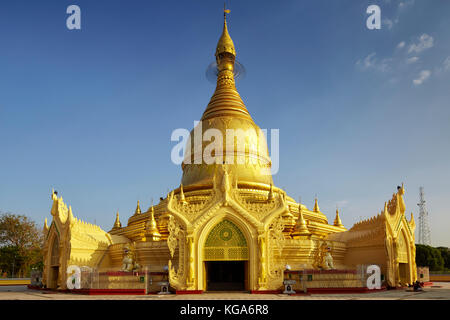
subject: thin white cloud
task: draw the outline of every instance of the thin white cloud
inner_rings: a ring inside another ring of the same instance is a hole
[[[395,25],[399,23],[399,19],[400,15],[404,12],[406,8],[413,5],[414,4],[414,0],[402,0],[404,1],[400,1],[392,19],[388,18],[386,18],[382,20],[382,24],[387,27],[388,30],[391,30]],[[385,3],[390,6],[393,1],[389,0],[385,0]]]
[[[390,65],[389,65],[392,59],[388,58],[387,59],[383,59],[380,61],[375,57],[376,53],[374,52],[370,54],[367,57],[362,60],[361,59],[356,62],[356,65],[360,67],[363,70],[374,69],[379,71],[384,72],[388,71],[390,69]]]
[[[387,59],[383,59],[378,65],[378,70],[384,72],[386,72],[390,70],[390,62],[393,60],[390,58],[385,58]]]
[[[442,73],[449,72],[450,70],[450,56],[446,57],[448,58],[443,59],[445,60],[440,65],[435,67],[434,70],[434,74],[439,75],[444,74]]]
[[[419,59],[419,57],[415,56],[414,57],[408,58],[406,61],[407,64],[411,64],[416,63]]]
[[[375,66],[376,58],[374,58],[376,54],[375,52],[374,52],[370,54],[365,58],[361,61],[362,60],[358,60],[356,64],[362,68],[364,70]]]
[[[450,71],[450,56],[449,56],[444,60],[443,65],[443,67],[445,71]]]
[[[409,46],[408,53],[413,53],[411,52],[419,53],[425,50],[430,48],[434,46],[434,41],[433,37],[428,35],[428,34],[423,33],[419,38],[417,43],[413,43]]]
[[[419,74],[417,79],[415,79],[413,80],[413,84],[417,86],[420,85],[430,77],[431,73],[431,71],[429,70],[422,70]]]
[[[405,41],[403,41],[401,42],[397,45],[398,50],[399,49],[400,49],[406,46],[404,45],[406,44]]]

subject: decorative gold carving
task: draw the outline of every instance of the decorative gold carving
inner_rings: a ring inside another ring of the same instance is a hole
[[[260,290],[261,290],[267,287],[267,270],[266,266],[267,262],[266,257],[267,253],[266,252],[266,240],[263,236],[259,236],[258,238],[259,250],[259,265],[260,263],[259,276],[258,281]]]
[[[167,241],[167,242],[171,257],[173,258],[175,250],[178,245],[179,239],[183,238],[184,234],[184,229],[183,231],[180,225],[172,215],[170,215],[169,218],[168,228],[169,234]]]
[[[224,220],[217,224],[210,232],[204,246],[204,261],[213,261],[248,260],[249,256],[247,242],[242,232],[235,224],[228,220]]]
[[[182,199],[178,200],[170,201],[170,209],[174,210],[185,217],[188,221],[193,222],[197,217],[201,216],[204,212],[208,210],[213,203],[217,198],[213,189],[208,195],[204,195],[200,196],[190,197],[188,201],[183,202]]]
[[[192,236],[190,236],[186,238],[186,240],[188,248],[188,276],[186,280],[186,283],[188,287],[192,286],[194,282],[195,259],[194,242],[194,240]]]
[[[176,269],[173,263],[171,258],[168,263],[169,273],[169,280],[172,286],[181,290],[184,290],[186,287],[186,280],[185,282],[186,274],[185,270],[186,266],[186,236],[185,232],[175,218],[171,215],[169,218],[169,222],[168,226],[169,234],[167,241],[171,257],[173,258],[176,248],[178,247],[178,265]]]
[[[282,255],[282,251],[285,239],[283,232],[285,226],[281,215],[273,220],[268,230],[268,262],[267,273],[268,279],[267,288],[270,289],[279,288],[282,284],[283,277],[284,261],[280,259]]]
[[[282,205],[282,201],[280,201],[280,195],[278,194],[273,195],[272,201],[267,201],[265,195],[258,195],[253,193],[251,198],[249,197],[247,198],[243,196],[239,190],[234,191],[234,197],[237,201],[237,203],[245,209],[257,219],[260,220],[264,219],[269,214],[277,209]]]

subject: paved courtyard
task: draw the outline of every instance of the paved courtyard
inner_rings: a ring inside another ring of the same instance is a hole
[[[392,290],[361,294],[317,294],[311,295],[291,296],[280,294],[255,294],[227,292],[213,293],[205,293],[201,295],[99,295],[95,296],[49,292],[29,289],[25,286],[0,286],[0,300],[409,300],[413,299],[426,300],[450,300],[450,283],[446,282],[435,283],[430,287],[425,287],[424,292],[413,292],[407,289]]]

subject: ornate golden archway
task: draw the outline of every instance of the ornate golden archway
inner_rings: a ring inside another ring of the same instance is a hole
[[[48,288],[57,288],[58,286],[58,281],[60,265],[60,254],[59,241],[59,237],[55,234],[51,243],[51,246],[49,256],[49,267]]]
[[[401,284],[405,285],[412,282],[410,278],[410,260],[409,256],[408,243],[405,235],[403,231],[401,231],[399,235],[398,240],[397,251],[398,249],[397,255],[399,266],[398,264],[399,272],[399,280]]]
[[[217,223],[210,231],[207,235],[203,248],[203,288],[209,291],[224,291],[245,290],[248,286],[248,269],[249,251],[247,239],[241,230],[236,224],[229,220],[225,219]]]
[[[249,259],[249,252],[247,242],[245,237],[241,230],[232,222],[228,220],[223,220],[216,225],[209,233],[204,246],[204,261],[241,261]]]

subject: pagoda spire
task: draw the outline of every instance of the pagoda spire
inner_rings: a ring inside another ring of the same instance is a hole
[[[234,73],[236,53],[235,47],[228,30],[226,15],[231,11],[225,8],[224,11],[224,21],[223,30],[218,42],[217,45],[215,54],[217,66],[217,84],[216,89],[207,107],[202,116],[202,120],[223,116],[230,116],[242,118],[253,121],[245,105],[236,89],[235,84]]]
[[[321,212],[320,211],[320,209],[318,205],[318,200],[317,195],[315,198],[315,202],[313,211],[317,213]]]
[[[151,209],[151,213],[150,218],[147,222],[146,224],[145,241],[159,241],[161,237],[161,235],[158,228],[157,223],[154,216],[154,208],[152,205]]]
[[[224,22],[222,34],[218,42],[215,55],[216,57],[225,52],[227,52],[233,55],[234,56],[236,56],[236,52],[235,49],[234,44],[228,32],[226,16],[230,11],[230,10],[226,8],[225,3],[224,5]]]
[[[340,218],[338,209],[336,206],[336,216],[334,222],[334,226],[341,227],[343,227],[343,225]]]
[[[137,206],[135,212],[135,214],[141,214],[141,211],[139,199],[137,202]]]
[[[308,229],[307,226],[306,222],[303,216],[303,212],[301,203],[299,203],[299,209],[298,207],[299,212],[299,216],[298,218],[292,234],[292,236],[295,240],[296,239],[301,236],[307,236],[311,234]]]
[[[116,219],[114,223],[113,229],[121,228],[122,227],[119,217],[119,211],[117,211],[116,215]]]

